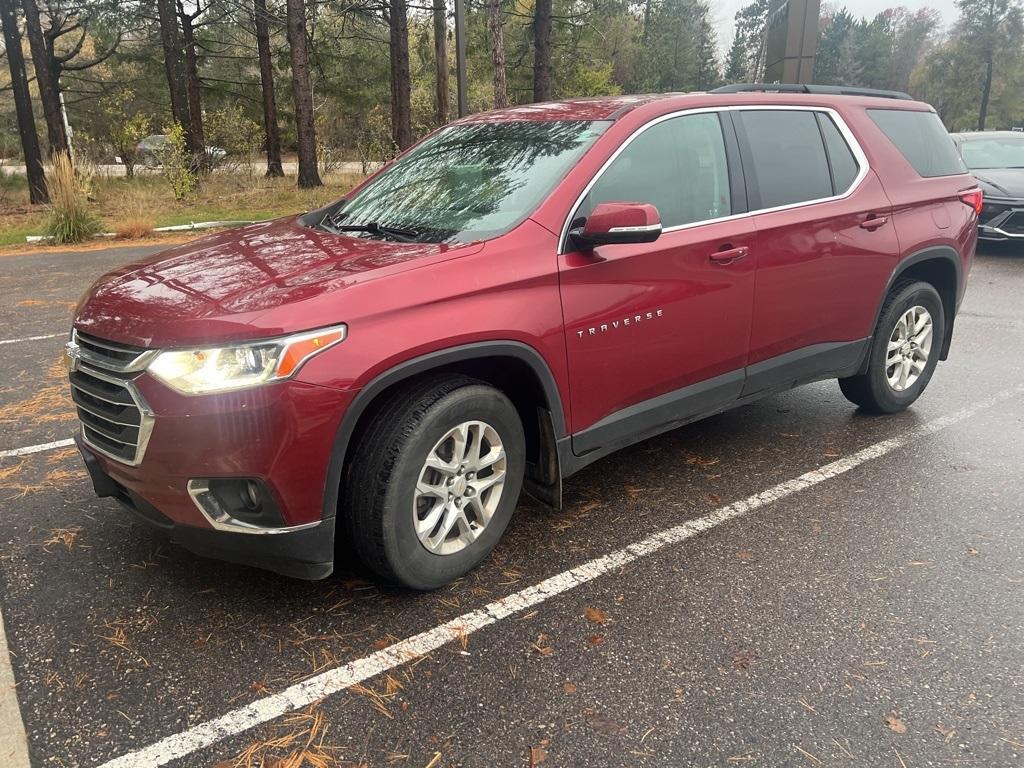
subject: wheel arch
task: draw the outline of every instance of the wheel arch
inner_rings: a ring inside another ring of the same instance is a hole
[[[381,373],[360,389],[343,416],[333,443],[324,492],[322,515],[328,517],[336,514],[345,470],[351,454],[349,447],[372,418],[375,408],[388,393],[410,380],[430,374],[459,373],[485,381],[506,394],[520,413],[527,439],[529,490],[543,501],[556,506],[560,493],[560,474],[555,443],[566,435],[565,412],[556,381],[544,357],[534,348],[521,342],[508,340],[479,342],[435,351],[403,362]]]
[[[940,360],[947,359],[950,346],[962,280],[963,266],[958,252],[950,246],[932,246],[913,253],[899,262],[890,277],[876,309],[874,323],[872,327],[876,329],[883,306],[894,285],[901,279],[918,279],[933,285],[939,294],[943,305],[945,325],[941,348]]]

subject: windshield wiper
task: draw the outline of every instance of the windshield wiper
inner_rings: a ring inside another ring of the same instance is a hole
[[[368,222],[363,224],[343,225],[334,224],[334,229],[338,232],[364,232],[381,236],[395,241],[408,243],[417,242],[420,233],[416,230],[381,224],[377,222]]]
[[[348,213],[337,213],[333,216],[327,215],[320,221],[320,226],[335,234],[340,234],[344,232],[364,232],[380,236],[384,238],[400,242],[417,242],[420,234],[417,230],[381,224],[377,222],[369,222],[362,224],[356,224],[348,225],[339,223]]]

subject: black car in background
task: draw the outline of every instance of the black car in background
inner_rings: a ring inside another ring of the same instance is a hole
[[[982,188],[984,196],[984,206],[979,219],[979,238],[991,241],[1024,241],[1024,131],[986,131],[952,134],[953,139],[965,163]]]

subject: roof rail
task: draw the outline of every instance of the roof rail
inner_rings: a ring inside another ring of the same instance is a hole
[[[897,91],[868,88],[828,85],[805,84],[757,83],[739,83],[719,87],[710,91],[710,93],[772,92],[783,93],[801,93],[808,94],[865,96],[906,100],[914,100],[909,94]]]

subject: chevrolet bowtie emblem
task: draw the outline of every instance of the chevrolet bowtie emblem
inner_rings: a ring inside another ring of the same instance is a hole
[[[63,361],[65,366],[69,372],[73,372],[79,369],[81,357],[81,351],[79,345],[73,341],[68,341],[65,346],[63,356]]]

